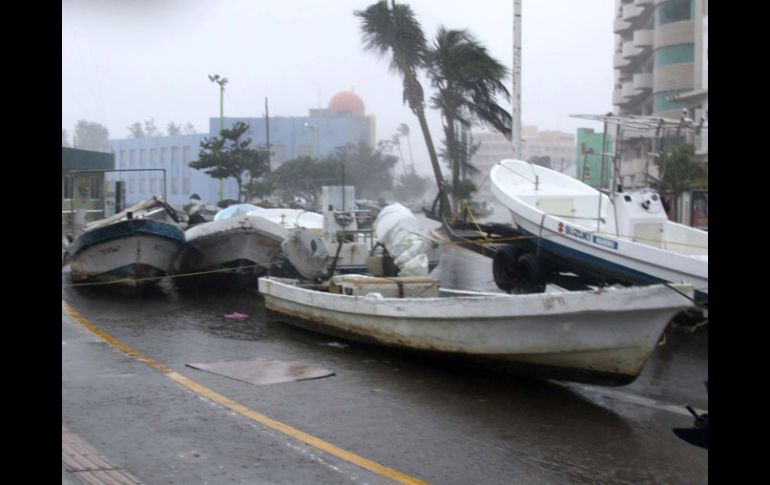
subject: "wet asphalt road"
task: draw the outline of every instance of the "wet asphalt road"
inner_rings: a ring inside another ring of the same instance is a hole
[[[667,483],[708,483],[708,452],[679,440],[670,429],[692,426],[684,404],[708,410],[708,396],[702,383],[708,374],[708,330],[669,326],[665,345],[657,348],[639,379],[627,386],[611,388],[529,379],[427,360],[418,356],[334,339],[267,319],[259,294],[250,290],[229,294],[214,290],[183,294],[165,282],[157,293],[134,299],[102,290],[69,288],[67,268],[63,269],[63,299],[89,321],[132,348],[204,386],[262,414],[411,477],[434,484]],[[153,368],[113,348],[62,312],[62,423],[118,465],[148,484],[389,483],[393,481],[256,423],[178,385]],[[257,386],[186,367],[186,363],[223,361],[257,357],[301,362],[335,371],[334,377],[263,386]],[[249,315],[244,321],[223,317],[235,311]],[[485,284],[483,271],[476,276],[478,286]]]

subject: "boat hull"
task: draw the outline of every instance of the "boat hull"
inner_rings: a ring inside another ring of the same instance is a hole
[[[153,283],[172,272],[174,262],[184,243],[184,232],[177,226],[163,222],[146,219],[132,219],[118,222],[89,231],[79,236],[73,244],[70,257],[71,277],[73,282],[118,282],[127,286],[139,286],[149,283]]]
[[[692,305],[687,298],[662,285],[641,288],[609,289],[599,291],[528,295],[490,295],[447,298],[415,298],[395,299],[337,295],[295,287],[271,278],[259,278],[259,288],[268,310],[291,318],[287,322],[309,329],[354,340],[421,352],[493,362],[500,368],[516,369],[546,377],[613,385],[627,384],[638,376],[666,326],[674,314]]]
[[[185,248],[179,256],[178,265],[180,272],[195,272],[220,267],[239,261],[247,262],[266,267],[274,263],[281,254],[280,244],[287,236],[286,229],[270,221],[248,216],[242,216],[210,222],[187,231]]]
[[[671,268],[651,262],[629,257],[611,250],[606,250],[599,246],[577,240],[573,241],[558,231],[558,222],[555,230],[548,229],[550,224],[544,224],[542,228],[526,219],[511,213],[514,221],[523,234],[545,250],[567,262],[575,268],[581,269],[603,277],[629,284],[653,284],[671,282],[686,282],[694,285],[696,301],[708,300],[708,279],[700,277],[690,272],[677,271]]]
[[[570,219],[546,213],[519,197],[520,192],[533,200],[537,198],[529,183],[522,177],[514,176],[516,167],[522,170],[527,167],[544,177],[550,177],[551,185],[541,182],[542,199],[537,202],[545,204],[549,198],[568,199],[569,195],[559,198],[559,191],[580,190],[584,193],[573,196],[577,198],[591,196],[589,192],[595,192],[595,197],[600,197],[598,192],[568,177],[515,160],[504,160],[494,167],[490,174],[492,193],[510,212],[516,227],[537,246],[577,268],[610,280],[631,284],[650,284],[666,282],[678,283],[685,282],[694,285],[697,300],[708,299],[708,271],[707,250],[702,255],[690,255],[663,249],[622,237],[616,237],[613,231],[609,233],[596,227],[592,228],[585,218]],[[609,201],[605,199],[604,206],[606,212]],[[667,241],[676,246],[675,241]]]

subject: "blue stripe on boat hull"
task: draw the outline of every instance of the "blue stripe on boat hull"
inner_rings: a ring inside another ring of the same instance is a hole
[[[180,245],[184,243],[185,239],[184,231],[179,227],[173,224],[149,219],[128,219],[130,220],[119,221],[109,225],[91,230],[83,233],[73,242],[70,253],[73,257],[86,248],[118,239],[139,235],[143,235],[166,238],[171,240],[178,241]]]
[[[586,268],[590,271],[604,275],[611,278],[617,279],[629,284],[639,284],[646,285],[650,284],[667,283],[668,281],[639,271],[577,250],[551,241],[545,238],[539,238],[534,234],[519,227],[522,233],[539,241],[534,244],[539,244],[547,251],[577,266],[581,266]],[[699,301],[708,299],[708,294],[701,291],[695,290],[695,299]]]
[[[131,285],[139,285],[157,282],[159,278],[168,275],[165,271],[149,265],[140,263],[133,263],[135,264],[126,265],[112,270],[97,274],[91,274],[79,273],[75,271],[72,272],[72,280],[75,282],[87,281],[92,282],[114,282],[118,280],[127,280],[120,283]],[[135,281],[147,278],[149,280],[141,281]]]

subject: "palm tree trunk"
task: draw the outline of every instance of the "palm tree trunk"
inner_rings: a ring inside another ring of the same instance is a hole
[[[456,191],[459,186],[460,176],[460,165],[459,161],[456,136],[454,123],[455,123],[454,117],[448,113],[445,115],[446,119],[446,126],[445,131],[447,142],[447,147],[452,170],[452,199],[455,212],[459,211],[459,207],[460,201]]]
[[[452,210],[446,192],[445,182],[443,178],[435,149],[432,140],[425,116],[424,110],[420,107],[412,110],[418,118],[423,135],[425,140],[434,174],[442,199],[442,216],[452,217]]]

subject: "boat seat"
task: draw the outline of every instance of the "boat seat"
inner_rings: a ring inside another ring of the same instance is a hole
[[[426,276],[390,277],[375,277],[364,275],[339,275],[332,278],[329,285],[329,292],[353,296],[365,296],[373,294],[378,294],[384,298],[399,298],[414,297],[437,298],[439,294],[439,279]]]

